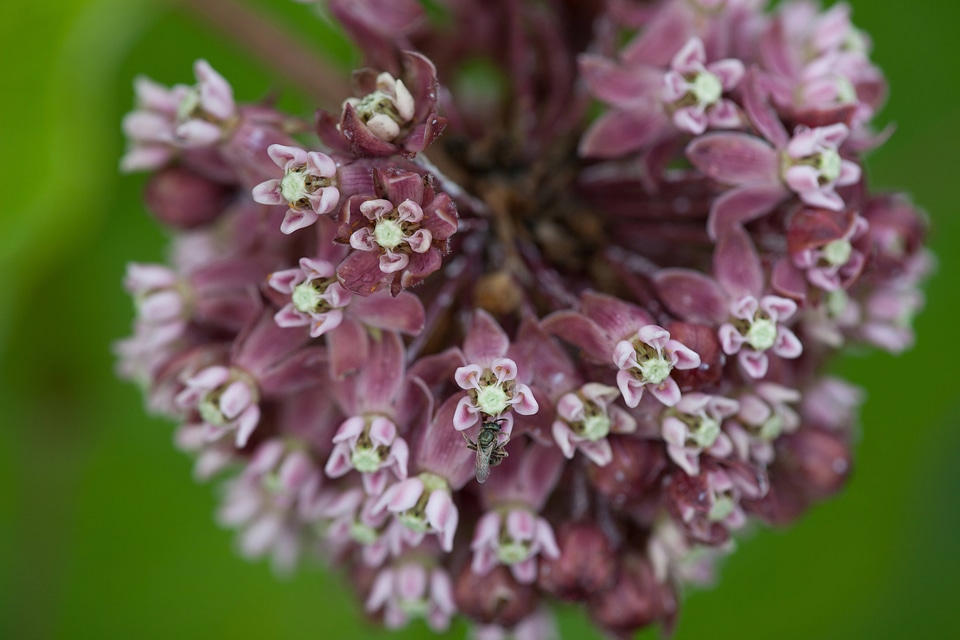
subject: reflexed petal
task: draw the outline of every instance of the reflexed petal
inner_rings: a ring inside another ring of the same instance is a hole
[[[366,426],[366,421],[363,417],[357,416],[352,416],[342,423],[335,434],[332,440],[335,443],[339,443],[356,440],[364,430]]]
[[[671,62],[671,68],[676,71],[684,74],[698,71],[703,68],[703,64],[706,60],[706,56],[703,41],[697,37],[692,37],[683,46],[674,56]]]
[[[569,427],[564,421],[558,420],[553,422],[552,427],[552,434],[558,446],[561,450],[564,456],[568,459],[572,459],[574,455],[576,448],[571,441],[571,436],[575,436]]]
[[[281,232],[288,235],[300,229],[308,227],[316,222],[319,217],[316,212],[311,210],[290,208],[287,211],[281,224]]]
[[[475,425],[479,420],[478,410],[470,397],[465,395],[458,401],[453,420],[453,426],[458,431],[463,431]]]
[[[676,405],[679,401],[681,397],[681,393],[678,384],[671,378],[666,378],[663,382],[658,385],[647,385],[651,394],[655,397],[662,403],[668,407]]]
[[[457,507],[453,504],[450,494],[442,490],[435,490],[430,496],[424,511],[429,523],[437,529],[442,547],[444,551],[450,552],[453,547],[453,542],[458,522],[458,516]]]
[[[260,419],[260,410],[258,405],[254,404],[247,408],[238,418],[237,423],[236,445],[241,448],[245,446],[250,436],[258,424]]]
[[[622,370],[617,373],[617,380],[618,386],[623,396],[625,404],[630,408],[634,408],[638,406],[644,390],[644,383],[637,380],[631,372]]]
[[[802,354],[803,347],[800,341],[792,331],[779,325],[777,339],[772,349],[775,354],[781,357],[790,359],[798,357]]]
[[[765,352],[758,352],[750,348],[740,350],[738,355],[738,359],[744,371],[751,377],[757,379],[763,378],[767,373],[769,361]]]
[[[247,384],[239,380],[230,384],[223,392],[220,398],[219,405],[220,409],[228,419],[232,419],[236,417],[250,404],[253,395]]]

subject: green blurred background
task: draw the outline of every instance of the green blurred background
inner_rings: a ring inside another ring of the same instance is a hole
[[[0,594],[0,638],[432,638],[420,622],[395,635],[359,623],[358,607],[337,577],[315,568],[278,581],[264,563],[249,564],[234,554],[231,534],[214,524],[215,492],[192,481],[189,460],[172,447],[172,425],[145,417],[139,391],[114,377],[110,343],[129,333],[133,309],[120,284],[126,261],[162,261],[166,239],[139,203],[143,176],[120,177],[115,169],[123,147],[118,123],[132,104],[131,80],[139,72],[165,83],[192,82],[191,61],[204,56],[233,83],[240,100],[252,100],[278,89],[283,107],[307,115],[313,107],[260,62],[184,10],[146,0],[6,0],[0,10],[0,67],[5,97],[0,102],[0,182],[6,201],[0,213]],[[854,1],[854,21],[874,37],[874,59],[887,73],[893,92],[880,121],[898,123],[897,135],[867,162],[873,186],[909,190],[932,217],[931,244],[940,259],[939,271],[928,284],[928,306],[916,323],[919,346],[899,358],[879,353],[848,356],[835,369],[869,391],[855,473],[847,491],[787,531],[760,531],[745,540],[723,569],[719,588],[691,594],[685,603],[676,639],[827,639],[960,638],[960,545],[956,544],[960,523],[960,404],[957,278],[960,274],[960,222],[955,205],[960,134],[960,4],[949,0]],[[259,0],[258,4],[302,37],[332,41],[342,63],[348,55],[307,7],[290,2]],[[577,611],[561,612],[564,638],[596,638]],[[465,637],[461,625],[449,637]]]

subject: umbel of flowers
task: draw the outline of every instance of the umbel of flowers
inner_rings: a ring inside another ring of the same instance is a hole
[[[887,139],[871,122],[887,91],[865,35],[851,24],[849,8],[788,0],[769,12],[760,0],[432,3],[440,22],[413,0],[332,0],[325,4],[369,65],[354,74],[355,95],[328,96],[340,111],[319,111],[313,124],[260,103],[238,103],[229,83],[205,60],[195,63],[195,84],[167,88],[143,77],[136,82],[136,109],[123,120],[130,146],[121,168],[149,172],[146,206],[173,236],[168,265],[131,264],[125,282],[138,310],[131,337],[117,344],[121,374],[143,386],[150,409],[178,421],[177,444],[195,457],[197,478],[226,478],[220,521],[238,530],[241,552],[289,570],[316,554],[341,568],[369,614],[392,628],[419,617],[440,631],[459,615],[473,622],[475,638],[555,638],[549,602],[577,601],[605,634],[626,638],[647,625],[674,626],[683,588],[708,582],[736,532],[754,522],[786,524],[843,486],[851,468],[851,447],[862,392],[823,371],[834,355],[849,345],[871,345],[896,353],[912,345],[911,318],[923,304],[918,285],[929,269],[924,217],[905,196],[868,191],[861,157]]]

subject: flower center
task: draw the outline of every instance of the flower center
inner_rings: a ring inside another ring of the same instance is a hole
[[[838,289],[838,290],[827,293],[826,302],[826,309],[829,317],[834,318],[838,318],[845,312],[848,302],[848,297],[845,291]]]
[[[784,426],[784,421],[782,417],[776,414],[774,414],[760,426],[758,437],[766,441],[773,441],[781,434]]]
[[[582,421],[581,436],[591,441],[596,441],[607,436],[609,432],[611,424],[610,418],[606,414],[590,415]]]
[[[378,448],[358,446],[351,454],[351,462],[355,469],[362,473],[372,473],[378,470],[382,461]]]
[[[427,520],[425,514],[426,505],[432,492],[440,490],[449,492],[448,484],[443,477],[425,471],[418,476],[423,484],[423,491],[415,505],[406,511],[397,514],[397,519],[406,527],[418,533],[427,533],[430,529],[430,525]]]
[[[775,323],[768,318],[756,318],[751,324],[745,336],[747,342],[751,347],[757,351],[764,351],[772,347],[776,341],[777,333],[777,327]]]
[[[640,361],[639,364],[641,375],[644,381],[654,385],[662,383],[670,374],[672,366],[668,360],[658,356],[645,360]]]
[[[262,485],[265,491],[272,494],[280,494],[284,492],[284,487],[279,475],[276,471],[271,471],[263,476],[262,481]]]
[[[842,104],[849,104],[857,102],[857,94],[854,86],[846,77],[840,76],[836,78],[837,94],[837,101]]]
[[[186,92],[177,107],[176,114],[177,121],[181,123],[185,122],[197,116],[201,106],[200,91],[198,87],[192,86]]]
[[[229,421],[219,408],[219,397],[220,395],[219,390],[205,394],[200,401],[198,405],[198,410],[203,421],[214,426],[222,426]]]
[[[717,76],[707,71],[702,71],[696,75],[691,85],[691,91],[695,97],[699,105],[704,106],[712,105],[719,101],[723,91],[722,83]]]
[[[281,181],[280,188],[282,197],[290,203],[296,203],[305,198],[310,192],[306,184],[306,176],[303,170],[304,166],[299,168],[286,171]]]
[[[299,284],[295,287],[292,293],[292,301],[296,309],[303,313],[312,313],[317,311],[324,302],[319,291],[313,283],[317,281],[310,281]]]
[[[523,542],[511,541],[501,544],[497,549],[497,556],[501,563],[508,565],[516,564],[525,560],[529,557],[529,549]]]
[[[694,441],[699,448],[704,449],[708,448],[713,445],[720,433],[720,423],[706,415],[700,417],[699,421],[691,428],[691,434]]]
[[[823,247],[822,252],[823,259],[831,266],[839,266],[845,264],[849,261],[852,251],[852,246],[848,240],[843,239],[839,239],[829,243]]]
[[[732,513],[735,507],[735,504],[732,498],[726,495],[719,495],[715,497],[714,503],[709,512],[708,517],[710,520],[715,522],[724,520]]]
[[[842,166],[842,160],[838,152],[833,149],[824,149],[820,154],[818,165],[821,177],[821,179],[831,183],[836,181],[840,175]]]
[[[350,531],[350,535],[352,539],[361,544],[366,545],[372,544],[378,540],[379,534],[376,529],[360,522],[355,521],[351,524]]]
[[[430,606],[430,602],[425,599],[411,599],[401,598],[398,602],[400,608],[407,616],[425,618],[429,614]]]
[[[391,96],[384,92],[377,90],[360,99],[354,106],[358,115],[365,123],[377,116],[386,116],[398,124],[402,124],[403,120],[398,111]]]
[[[377,243],[382,247],[391,251],[404,241],[406,237],[400,223],[398,221],[385,218],[381,218],[376,224],[374,231],[374,236]]]
[[[509,405],[509,398],[503,388],[498,384],[493,384],[484,387],[478,391],[476,403],[477,407],[484,413],[490,416],[496,416],[501,414]]]

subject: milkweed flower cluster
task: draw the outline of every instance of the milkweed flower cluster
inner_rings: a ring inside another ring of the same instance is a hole
[[[923,215],[902,195],[869,192],[861,158],[889,135],[871,126],[887,88],[844,4],[823,11],[805,0],[788,0],[769,12],[761,0],[637,0],[528,2],[441,0],[430,18],[415,0],[330,0],[326,5],[370,65],[354,73],[355,95],[330,96],[343,108],[318,111],[313,125],[263,104],[243,104],[209,62],[196,62],[194,86],[136,81],[136,108],[123,122],[130,143],[121,168],[151,171],[145,203],[173,237],[170,265],[130,264],[125,283],[138,308],[132,337],[117,343],[121,374],[143,385],[150,409],[179,421],[176,444],[195,457],[197,478],[229,477],[218,518],[238,531],[241,552],[289,569],[316,554],[344,568],[369,614],[393,628],[420,617],[438,631],[459,614],[475,623],[475,638],[555,638],[549,601],[579,601],[602,631],[623,638],[650,624],[674,625],[682,588],[709,581],[737,531],[754,522],[785,524],[842,487],[851,469],[850,447],[862,392],[823,371],[834,354],[850,345],[873,345],[896,354],[912,345],[911,318],[923,304],[918,285],[930,268]]]

